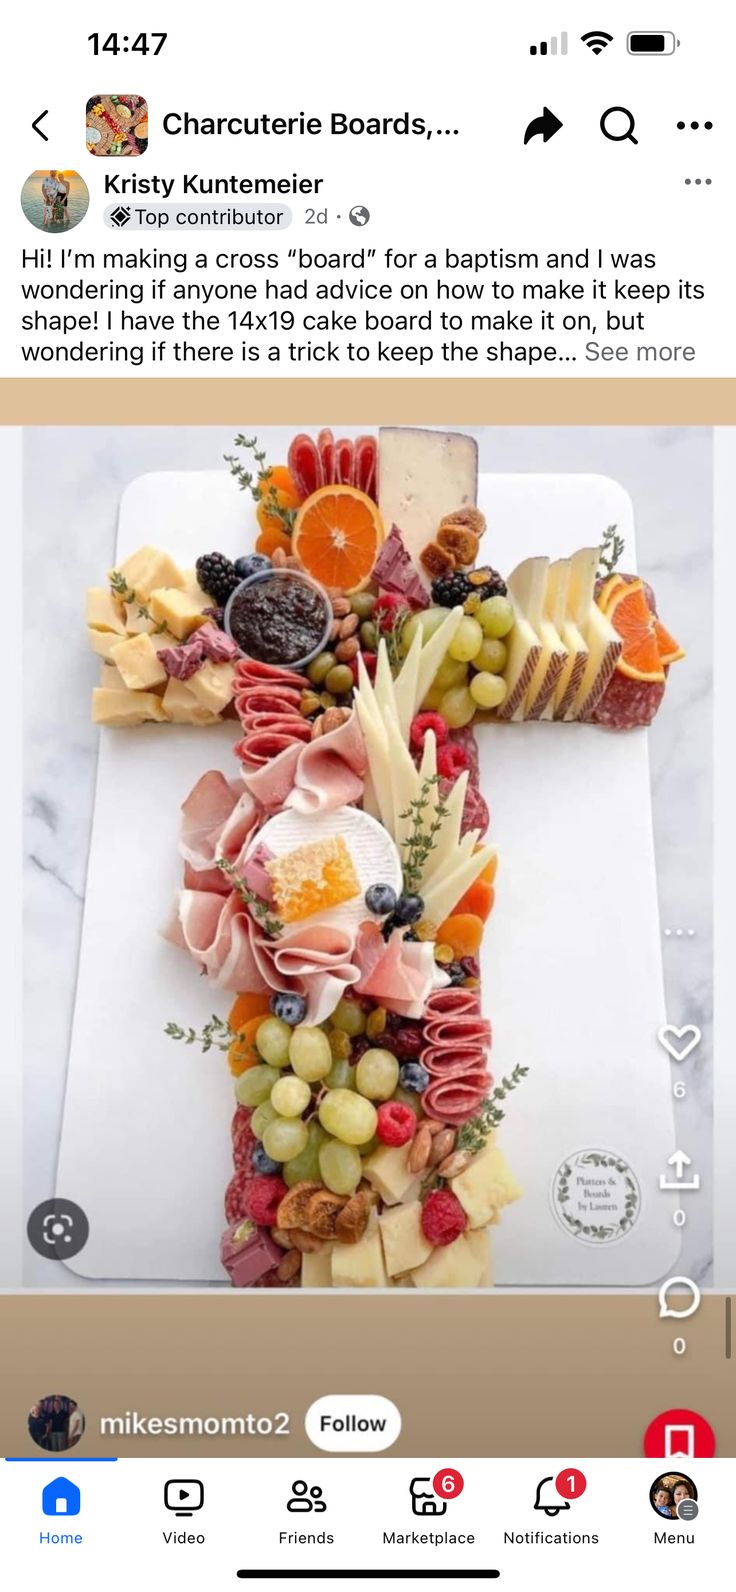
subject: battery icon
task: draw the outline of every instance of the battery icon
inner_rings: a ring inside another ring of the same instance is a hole
[[[680,43],[672,31],[647,32],[638,31],[627,34],[627,51],[633,55],[659,56],[673,54]]]

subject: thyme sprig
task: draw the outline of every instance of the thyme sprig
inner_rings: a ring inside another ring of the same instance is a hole
[[[265,450],[259,448],[257,437],[248,438],[242,433],[235,436],[234,445],[252,455],[255,470],[246,468],[237,455],[223,455],[225,462],[229,465],[230,473],[238,482],[240,490],[248,491],[256,504],[264,503],[269,513],[280,520],[287,534],[292,535],[297,510],[283,507],[279,502],[278,490],[274,484],[269,484],[272,468],[267,463]]]
[[[497,1102],[505,1099],[521,1082],[528,1075],[529,1067],[516,1065],[509,1077],[503,1077],[500,1083],[496,1085],[491,1094],[484,1102],[479,1113],[459,1129],[455,1149],[475,1153],[483,1149],[490,1134],[504,1118],[505,1112],[501,1110]]]
[[[410,832],[402,843],[404,891],[412,893],[419,888],[424,867],[431,853],[436,847],[438,835],[444,821],[449,815],[449,809],[441,803],[437,805],[432,823],[426,826],[425,815],[429,806],[432,787],[438,783],[440,776],[436,774],[422,780],[419,796],[410,802],[408,809],[399,814],[400,819],[412,822]]]
[[[134,589],[130,587],[121,572],[113,569],[109,577],[110,588],[117,598],[128,605],[138,604],[138,616],[149,620],[154,626],[154,634],[163,634],[167,632],[168,628],[165,622],[155,623],[148,607],[137,595]]]
[[[600,549],[599,574],[608,575],[612,574],[625,548],[624,538],[617,533],[617,526],[613,524],[608,526],[603,538]]]
[[[252,891],[238,874],[234,865],[226,859],[221,859],[216,862],[216,866],[228,877],[244,904],[248,906],[268,937],[277,938],[283,933],[283,924],[271,914],[269,903]]]
[[[401,649],[401,640],[404,627],[411,615],[411,611],[408,606],[404,609],[399,609],[394,622],[388,630],[379,632],[385,641],[391,672],[394,677],[399,673],[404,661]]]
[[[213,1014],[210,1020],[204,1025],[201,1034],[191,1027],[185,1028],[171,1020],[165,1025],[164,1033],[173,1040],[182,1041],[187,1045],[198,1044],[205,1054],[213,1048],[226,1052],[232,1043],[240,1037],[226,1022]]]

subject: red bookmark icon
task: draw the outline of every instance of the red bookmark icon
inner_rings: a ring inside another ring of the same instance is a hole
[[[699,1414],[691,1410],[679,1408],[662,1412],[651,1421],[644,1434],[643,1451],[646,1457],[654,1459],[689,1459],[714,1457],[716,1450],[716,1435],[709,1423]]]

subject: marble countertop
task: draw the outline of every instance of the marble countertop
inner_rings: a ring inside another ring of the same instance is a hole
[[[25,687],[25,1069],[24,1201],[28,1210],[53,1193],[73,1007],[96,771],[97,734],[85,713],[93,676],[80,618],[83,590],[99,581],[114,557],[118,504],[125,485],[146,471],[216,469],[232,446],[232,433],[222,428],[32,428],[24,431]],[[712,477],[712,433],[707,429],[581,428],[520,428],[478,430],[481,470],[512,472],[596,472],[614,477],[630,492],[635,508],[640,571],[651,581],[667,625],[688,649],[687,667],[672,672],[665,708],[650,731],[652,798],[668,1019],[673,1024],[696,1023],[704,1036],[695,1053],[672,1076],[686,1080],[687,1097],[677,1103],[678,1142],[702,1177],[701,1191],[690,1199],[679,1269],[705,1287],[712,1277],[711,923]],[[83,1289],[87,1284],[63,1267],[45,1262],[26,1246],[24,1286]],[[282,455],[292,428],[261,430],[273,458]],[[601,993],[615,1018],[617,1000],[625,1000],[601,971]],[[125,1021],[123,1004],[109,1022]],[[610,859],[608,877],[615,882],[615,858]],[[605,858],[606,835],[601,835],[601,864]]]

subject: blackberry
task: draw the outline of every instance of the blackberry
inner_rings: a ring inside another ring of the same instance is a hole
[[[448,576],[440,577],[433,581],[431,588],[432,599],[438,606],[451,608],[463,604],[473,588],[467,574],[456,572]]]
[[[210,554],[200,556],[196,562],[197,579],[202,589],[220,605],[224,605],[241,580],[232,562],[222,553],[215,552]]]
[[[490,567],[485,566],[470,572],[469,577],[471,594],[479,594],[482,600],[494,596],[507,596],[507,586],[499,572]]]

